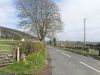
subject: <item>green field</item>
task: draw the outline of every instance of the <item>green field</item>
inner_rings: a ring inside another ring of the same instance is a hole
[[[0,45],[14,45],[15,43],[15,41],[13,40],[3,40],[5,39],[1,40],[0,38]]]
[[[10,53],[12,48],[16,43],[17,42],[11,39],[0,39],[0,54],[5,54]]]
[[[8,45],[0,45],[0,50],[10,50],[12,46]]]

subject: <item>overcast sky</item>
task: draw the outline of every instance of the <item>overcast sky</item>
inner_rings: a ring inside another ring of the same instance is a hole
[[[63,32],[59,33],[57,37],[57,39],[62,40],[68,40],[79,41],[83,41],[83,29],[84,25],[83,23],[83,19],[86,18],[86,40],[89,41],[96,41],[100,42],[100,0],[56,0],[56,2],[58,5],[60,9],[61,17],[62,15],[62,20],[64,23],[64,28]],[[16,11],[13,0],[0,0],[0,26],[2,26],[16,29],[17,28],[18,20],[17,16],[16,15],[17,12]]]
[[[83,21],[85,17],[87,19],[86,22],[86,37],[87,41],[100,41],[100,0],[60,0],[58,3],[60,9],[63,22],[65,23],[64,32],[60,33],[58,39],[69,40],[76,40],[83,41],[83,31],[84,25]]]
[[[14,0],[0,0],[0,26],[2,26],[12,28],[16,28],[17,26],[18,19],[16,13],[17,13],[14,5]]]

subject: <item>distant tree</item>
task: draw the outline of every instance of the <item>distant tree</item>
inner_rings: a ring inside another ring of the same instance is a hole
[[[100,55],[100,43],[96,45],[96,46],[99,51],[99,57]]]
[[[86,44],[86,46],[88,46],[92,49],[96,48],[95,47],[95,45],[93,44]]]
[[[32,32],[33,34],[37,36],[40,41],[44,40],[46,36],[50,35],[48,34],[56,33],[62,30],[63,29],[63,25],[60,15],[58,7],[54,2],[54,0],[17,0],[17,1],[16,5],[19,11],[19,17],[21,18],[21,22],[20,22],[19,26],[26,28],[27,28],[27,30]]]
[[[50,45],[52,45],[52,40],[49,40],[48,43]]]
[[[54,46],[57,46],[57,42],[55,37],[53,40]]]

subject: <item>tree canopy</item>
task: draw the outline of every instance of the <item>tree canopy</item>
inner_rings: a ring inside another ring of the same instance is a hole
[[[63,23],[61,19],[60,12],[59,14],[59,9],[58,7],[53,0],[17,0],[17,1],[16,5],[19,12],[19,16],[21,20],[19,26],[26,28],[32,33],[37,36],[39,40],[44,40],[47,35],[48,37],[50,33],[50,35],[58,32],[62,30],[63,28]]]

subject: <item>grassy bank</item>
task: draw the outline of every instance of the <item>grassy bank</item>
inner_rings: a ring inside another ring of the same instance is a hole
[[[42,47],[41,50],[39,47],[40,50],[37,52],[32,52],[32,53],[27,55],[24,60],[22,60],[19,62],[16,61],[11,64],[11,65],[1,68],[0,69],[0,74],[8,74],[6,75],[10,74],[11,75],[15,74],[19,75],[17,74],[23,75],[24,74],[33,75],[37,75],[38,69],[40,69],[46,66],[45,62],[47,55],[46,56],[47,52],[46,54],[46,48]]]
[[[14,62],[10,65],[6,67],[0,69],[0,74],[28,74],[35,75],[36,74],[36,70],[37,70],[45,66],[45,58],[46,60],[45,51],[47,50],[44,49],[40,51],[39,54],[36,54],[32,53],[32,54],[27,56],[26,59],[26,60],[18,62]]]

